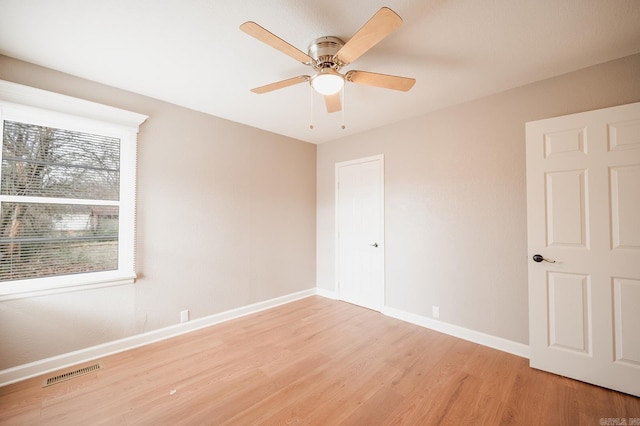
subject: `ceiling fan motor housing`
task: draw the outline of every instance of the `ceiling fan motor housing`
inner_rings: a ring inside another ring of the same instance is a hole
[[[315,40],[309,45],[308,54],[313,60],[312,67],[317,71],[329,68],[333,69],[337,71],[344,65],[337,62],[336,61],[335,55],[345,43],[340,38],[329,36],[321,37]]]

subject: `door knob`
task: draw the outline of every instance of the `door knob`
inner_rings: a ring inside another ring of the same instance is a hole
[[[372,244],[370,244],[370,246],[375,247],[377,248],[378,246],[378,244],[376,243]]]
[[[550,263],[556,263],[555,260],[551,260],[545,259],[542,255],[538,254],[536,254],[532,257],[534,261],[539,263],[543,261]]]

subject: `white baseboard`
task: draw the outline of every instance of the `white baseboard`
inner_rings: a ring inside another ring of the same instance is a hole
[[[338,299],[337,292],[320,288],[313,288],[283,296],[175,325],[106,343],[0,371],[0,387],[79,364],[163,340],[230,320],[255,313],[308,297],[316,295],[334,300]],[[526,345],[429,318],[390,307],[384,307],[382,311],[384,315],[486,346],[529,359],[529,347]]]
[[[458,326],[430,318],[389,307],[384,307],[382,313],[388,316],[446,334],[492,348],[528,359],[530,355],[529,346],[524,344]]]
[[[0,371],[0,387],[13,383],[89,361],[163,340],[213,325],[233,319],[248,315],[318,294],[316,287],[272,299],[201,318],[110,342],[30,363],[14,367]]]
[[[316,287],[316,294],[319,296],[330,299],[336,300],[338,299],[338,295],[336,291],[324,289],[325,288]]]

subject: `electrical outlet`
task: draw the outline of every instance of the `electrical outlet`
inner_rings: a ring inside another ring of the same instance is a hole
[[[189,321],[189,311],[188,309],[180,312],[180,322],[183,323]]]
[[[439,318],[439,314],[440,314],[438,306],[432,306],[432,314],[433,318]]]

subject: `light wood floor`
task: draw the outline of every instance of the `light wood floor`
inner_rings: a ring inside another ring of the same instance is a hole
[[[528,360],[386,317],[379,313],[337,301],[311,297],[290,304],[99,360],[105,366],[102,370],[42,389],[43,377],[0,388],[0,424],[124,425],[225,424],[251,425],[260,424],[376,425],[381,424],[429,425],[434,424],[484,424],[599,425],[602,419],[625,420],[629,425],[631,418],[640,418],[640,399],[528,368]]]

